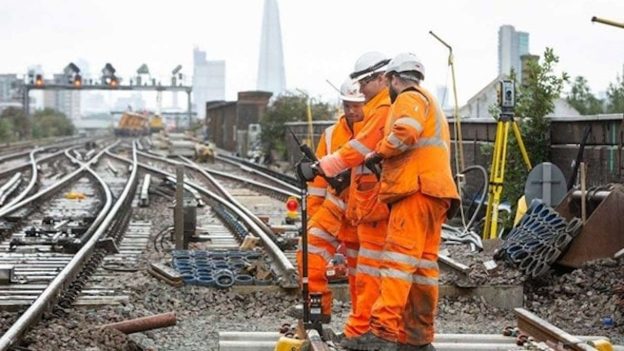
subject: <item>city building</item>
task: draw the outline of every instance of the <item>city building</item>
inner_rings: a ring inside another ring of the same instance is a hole
[[[521,56],[529,54],[529,33],[525,32],[516,31],[514,27],[510,25],[504,25],[499,28],[498,37],[498,75],[509,75],[512,70],[516,73],[518,81],[521,81],[522,60]]]
[[[9,102],[20,101],[20,97],[17,96],[17,87],[18,79],[17,74],[0,74],[0,102]]]
[[[257,83],[257,90],[272,92],[275,97],[286,90],[286,86],[285,71],[284,64],[280,23],[278,6],[276,0],[265,0],[261,34],[261,43],[259,55],[259,61]]]
[[[205,118],[206,105],[206,101],[225,100],[225,61],[221,60],[215,61],[208,61],[206,58],[206,52],[194,47],[193,54],[193,89],[192,93],[196,111],[198,111],[198,117],[202,119]]]
[[[43,90],[43,107],[53,109],[63,113],[72,121],[79,120],[81,119],[81,98],[79,90]],[[52,81],[47,81],[46,84],[67,84],[67,77],[63,74],[55,74]]]

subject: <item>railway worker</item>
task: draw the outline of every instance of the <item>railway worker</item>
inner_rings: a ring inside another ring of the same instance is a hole
[[[372,151],[383,136],[383,131],[391,104],[388,89],[383,74],[389,59],[384,54],[377,52],[367,52],[358,58],[355,64],[354,71],[350,76],[359,82],[360,90],[366,99],[364,120],[356,127],[356,137],[335,152],[320,159],[319,167],[324,174],[331,177],[347,169],[352,169],[347,216],[357,228],[359,247],[355,277],[356,291],[356,298],[352,300],[353,308],[345,326],[344,333],[345,338],[353,338],[369,332],[371,309],[380,292],[380,279],[379,270],[381,263],[381,253],[384,245],[389,211],[386,205],[378,201],[379,182],[376,175],[364,165],[365,156]]]
[[[434,336],[434,317],[438,296],[438,267],[437,262],[441,233],[441,227],[448,214],[454,212],[459,198],[450,167],[450,140],[447,120],[440,106],[431,94],[419,85],[425,77],[425,67],[413,53],[403,53],[396,56],[388,65],[385,74],[393,103],[388,121],[385,127],[385,137],[371,154],[367,155],[367,164],[383,160],[381,179],[380,200],[391,205],[386,243],[383,248],[381,274],[381,293],[373,307],[371,317],[371,332],[363,336],[349,340],[345,344],[348,348],[358,350],[380,349],[389,350],[435,350],[431,344]]]
[[[308,195],[307,208],[310,220],[308,222],[308,246],[309,250],[308,267],[309,291],[322,294],[322,321],[328,323],[330,319],[333,299],[329,288],[326,273],[327,266],[335,254],[340,241],[347,247],[347,262],[350,272],[354,271],[358,248],[356,230],[344,217],[349,189],[344,189],[339,193],[329,185],[323,177],[317,177],[312,181],[308,183]],[[337,150],[353,138],[355,124],[363,119],[364,96],[359,91],[359,83],[349,78],[340,87],[340,97],[343,103],[344,115],[333,125],[327,128],[321,136],[316,152],[317,157],[320,158]],[[349,273],[349,286],[353,299],[355,295],[354,274]],[[302,253],[298,250],[297,255],[298,270],[302,274]]]

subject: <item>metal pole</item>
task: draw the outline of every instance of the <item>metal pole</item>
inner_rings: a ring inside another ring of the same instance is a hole
[[[191,95],[192,90],[190,89],[189,89],[185,92],[187,92],[187,103],[188,123],[188,128],[191,129],[192,115]],[[198,106],[197,107],[198,112],[201,107],[199,106]]]
[[[174,222],[175,248],[179,250],[185,249],[184,240],[184,214],[183,210],[184,192],[184,166],[180,164],[176,166],[176,201],[174,211]]]
[[[624,29],[624,23],[621,23],[613,21],[607,19],[599,18],[595,16],[593,16],[591,20],[592,22],[596,22]]]

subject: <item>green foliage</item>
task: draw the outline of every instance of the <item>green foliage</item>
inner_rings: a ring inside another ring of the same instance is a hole
[[[5,118],[0,118],[0,143],[4,143],[13,141],[13,126],[10,120]]]
[[[616,83],[610,83],[607,92],[608,101],[607,112],[610,113],[624,113],[624,74],[621,76],[616,76]]]
[[[567,97],[567,102],[583,115],[591,115],[603,113],[602,101],[593,95],[586,79],[581,76],[577,76],[572,84],[571,89]]]
[[[568,77],[567,73],[555,74],[554,68],[559,59],[551,48],[546,48],[543,57],[539,60],[530,61],[524,74],[524,85],[517,87],[517,97],[515,114],[530,161],[533,166],[548,160],[550,156],[550,121],[544,117],[554,111],[555,102],[559,97]],[[510,127],[509,144],[507,148],[507,161],[505,169],[505,177],[503,199],[510,202],[513,207],[523,193],[528,170],[522,158],[517,141]],[[481,149],[488,154],[491,160],[492,146]],[[491,109],[493,113],[497,109]]]
[[[261,119],[262,136],[261,140],[266,153],[277,151],[281,157],[285,157],[286,153],[286,139],[287,131],[285,123],[290,122],[303,121],[307,121],[307,106],[308,96],[301,93],[287,92],[277,97],[268,108],[266,113]],[[333,105],[327,103],[315,101],[311,98],[311,105],[312,117],[314,121],[321,120],[327,120],[333,117],[336,109]]]
[[[52,109],[47,108],[36,112],[33,116],[32,136],[36,139],[50,137],[73,135],[75,129],[73,123],[62,113]]]
[[[30,120],[27,118],[22,109],[14,107],[9,107],[3,111],[0,117],[5,123],[5,128],[9,129],[12,140],[19,140],[26,139],[30,137]]]

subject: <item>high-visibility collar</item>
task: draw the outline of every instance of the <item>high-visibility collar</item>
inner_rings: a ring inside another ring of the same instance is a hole
[[[390,101],[389,92],[389,88],[384,88],[375,96],[365,104],[364,109],[364,115],[365,113],[364,122],[373,115],[378,107],[385,105],[389,106],[391,105]]]

